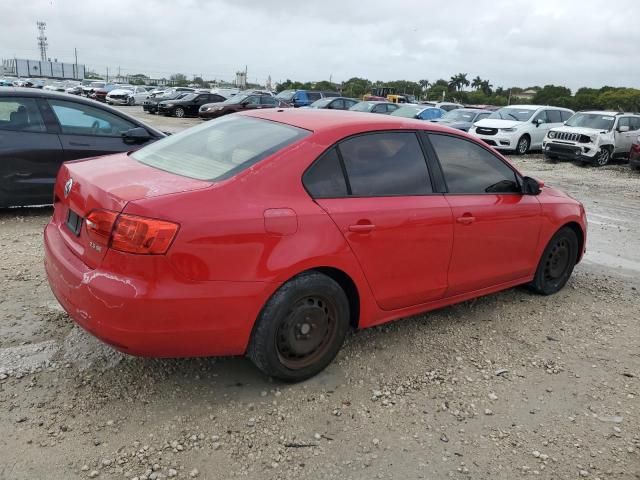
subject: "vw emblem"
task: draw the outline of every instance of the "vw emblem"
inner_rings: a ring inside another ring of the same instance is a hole
[[[64,197],[67,198],[73,186],[73,180],[72,178],[68,178],[70,179],[65,183],[64,188]]]

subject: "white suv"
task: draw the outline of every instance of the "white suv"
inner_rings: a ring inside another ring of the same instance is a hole
[[[571,110],[559,107],[531,105],[514,105],[501,108],[494,112],[488,117],[474,124],[469,133],[479,138],[496,149],[514,151],[518,154],[525,154],[531,149],[541,149],[544,137],[550,129],[560,126],[575,113]]]
[[[577,113],[561,126],[550,130],[544,140],[543,147],[545,158],[553,160],[561,159],[576,160],[599,166],[605,166],[612,157],[628,157],[633,142],[638,136],[640,129],[640,115],[624,113],[601,111],[586,111]]]

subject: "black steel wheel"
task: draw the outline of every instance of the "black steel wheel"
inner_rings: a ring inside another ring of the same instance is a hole
[[[318,373],[330,363],[339,351],[349,327],[349,303],[345,293],[338,283],[329,277],[318,272],[307,272],[294,278],[282,286],[268,301],[255,325],[247,354],[257,367],[268,375],[286,381],[301,381]]]
[[[570,227],[563,227],[552,237],[544,251],[538,265],[534,279],[530,286],[535,291],[541,294],[548,295],[558,292],[564,287],[571,275],[578,258],[579,252],[579,246],[576,234]]]

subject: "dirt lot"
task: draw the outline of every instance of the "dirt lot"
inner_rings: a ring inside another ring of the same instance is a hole
[[[444,478],[509,479],[529,477],[549,479],[640,479],[640,200],[640,175],[622,164],[599,169],[545,163],[537,154],[514,160],[527,173],[565,189],[585,203],[590,219],[588,253],[565,290],[552,297],[539,297],[519,288],[351,335],[336,361],[322,375],[295,386],[269,381],[244,359],[154,360],[122,356],[83,333],[64,314],[49,291],[42,265],[41,232],[50,214],[49,208],[0,211],[0,412],[0,479],[138,478],[265,479],[439,479]],[[152,117],[139,114],[164,130],[176,130],[199,121]]]

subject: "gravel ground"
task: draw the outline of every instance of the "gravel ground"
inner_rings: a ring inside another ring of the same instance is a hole
[[[508,479],[531,477],[549,479],[640,479],[640,273],[640,175],[621,164],[600,169],[583,168],[567,163],[547,164],[537,154],[513,159],[527,173],[564,188],[586,204],[590,221],[588,253],[565,290],[551,297],[539,297],[519,288],[350,335],[336,361],[325,372],[302,384],[288,385],[266,379],[245,358],[159,360],[128,357],[114,351],[76,328],[49,292],[42,265],[41,233],[51,209],[17,209],[0,212],[0,411],[0,479],[70,479],[74,478],[139,479],[187,478],[312,479],[438,479],[443,478]],[[125,109],[165,130],[176,131],[199,120],[166,119],[143,114],[138,106]]]

